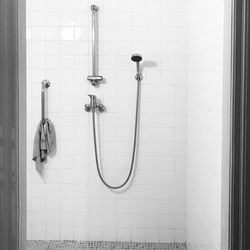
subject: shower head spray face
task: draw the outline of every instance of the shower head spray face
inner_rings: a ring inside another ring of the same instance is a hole
[[[140,62],[142,60],[142,56],[140,54],[136,53],[131,56],[131,60],[135,62]]]

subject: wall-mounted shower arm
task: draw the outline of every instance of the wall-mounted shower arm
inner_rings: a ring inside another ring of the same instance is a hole
[[[95,86],[99,84],[103,79],[103,77],[98,75],[97,69],[98,65],[97,58],[98,45],[97,32],[97,15],[98,7],[94,5],[91,6],[92,16],[92,75],[89,75],[87,79],[90,81],[93,86]]]

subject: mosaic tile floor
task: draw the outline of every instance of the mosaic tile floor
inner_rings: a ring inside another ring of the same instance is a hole
[[[175,243],[145,243],[125,242],[93,242],[87,241],[89,242],[73,241],[41,241],[27,241],[28,250],[186,250],[185,244]]]

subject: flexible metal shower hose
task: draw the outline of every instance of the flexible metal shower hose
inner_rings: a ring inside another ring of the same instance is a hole
[[[137,136],[138,125],[139,113],[140,92],[140,80],[138,80],[137,83],[137,90],[136,109],[135,118],[134,135],[133,146],[131,163],[129,172],[127,177],[124,182],[120,185],[116,186],[113,186],[109,184],[105,181],[103,177],[100,169],[98,156],[97,143],[96,133],[95,116],[95,110],[92,110],[93,131],[94,142],[95,158],[97,170],[99,176],[101,180],[104,185],[111,189],[119,189],[123,187],[127,184],[130,179],[133,172],[134,166],[135,156],[136,152]]]

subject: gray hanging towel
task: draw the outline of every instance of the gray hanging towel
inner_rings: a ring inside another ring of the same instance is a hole
[[[34,140],[33,157],[34,162],[35,160],[36,166],[36,170],[40,173],[41,177],[43,175],[43,171],[44,165],[45,164],[47,160],[47,156],[53,154],[51,153],[55,153],[56,147],[56,138],[55,129],[53,123],[48,119],[44,119],[44,120],[40,122],[37,128]]]

